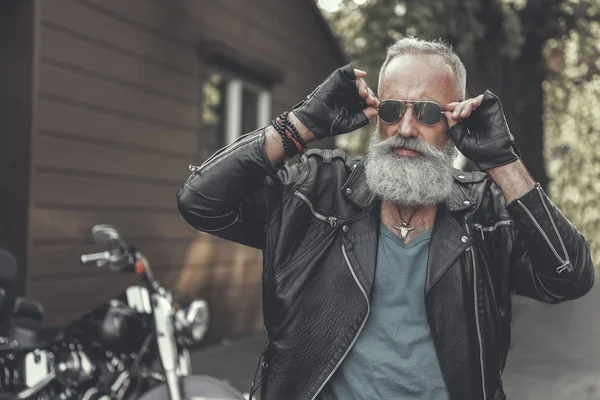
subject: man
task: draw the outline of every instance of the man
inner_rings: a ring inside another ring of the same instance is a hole
[[[260,370],[253,387],[260,387],[263,400],[350,400],[366,399],[503,400],[502,375],[510,340],[511,291],[551,304],[577,298],[590,290],[594,277],[588,243],[534,182],[518,156],[498,98],[490,92],[464,101],[466,76],[463,64],[446,44],[406,38],[391,46],[381,70],[378,99],[362,79],[367,73],[348,66],[340,68],[300,104],[269,127],[252,132],[215,154],[193,173],[178,194],[179,209],[187,221],[197,229],[263,250],[263,311],[268,343],[260,361]],[[354,130],[378,116],[370,153],[361,161],[352,160],[340,150],[313,150],[304,155],[300,164],[281,165],[288,154],[308,141]],[[455,146],[484,172],[462,173],[451,168]]]

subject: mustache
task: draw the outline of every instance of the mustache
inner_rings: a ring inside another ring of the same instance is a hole
[[[420,153],[424,156],[430,158],[443,158],[448,152],[452,144],[449,140],[440,147],[435,146],[413,137],[406,137],[395,135],[382,141],[379,137],[374,136],[372,143],[372,149],[379,153],[391,153],[399,148],[403,148],[415,151]]]

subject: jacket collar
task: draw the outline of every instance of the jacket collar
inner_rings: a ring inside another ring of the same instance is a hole
[[[380,200],[370,191],[366,183],[365,162],[370,155],[366,155],[360,162],[356,161],[351,166],[352,170],[351,174],[342,187],[343,194],[351,201],[358,206],[365,209],[370,208]],[[456,212],[466,210],[475,207],[476,203],[462,183],[478,182],[484,179],[484,174],[480,172],[462,172],[456,169],[454,172],[454,183],[449,197],[445,200],[444,204],[446,209],[451,212]]]
[[[457,212],[470,210],[476,206],[475,201],[462,183],[478,182],[484,179],[485,174],[481,172],[461,172],[456,170],[454,183],[450,195],[439,208],[434,225],[429,254],[426,282],[426,293],[428,293],[440,279],[450,268],[459,255],[471,246],[472,238],[465,229],[457,221]],[[355,204],[363,209],[372,210],[373,220],[379,221],[379,215],[377,211],[380,205],[380,200],[367,188],[364,162],[366,157],[359,163],[355,162],[352,166],[353,171],[342,187],[343,194]],[[365,247],[371,250],[371,256],[364,260],[362,264],[366,267],[365,272],[369,278],[365,281],[371,284],[366,286],[371,289],[375,267],[378,235],[372,235],[370,244]]]

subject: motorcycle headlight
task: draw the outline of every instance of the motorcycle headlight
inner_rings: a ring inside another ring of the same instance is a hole
[[[204,338],[208,327],[209,319],[209,310],[206,301],[202,300],[193,300],[188,306],[177,311],[176,316],[176,329],[179,334],[182,344],[187,345],[191,345],[200,341]]]

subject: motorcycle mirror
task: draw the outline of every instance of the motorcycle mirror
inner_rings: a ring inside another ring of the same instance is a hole
[[[208,306],[205,300],[201,300],[197,299],[197,300],[192,301],[187,310],[185,318],[188,325],[196,323],[208,324],[208,312],[209,314]]]
[[[205,335],[208,327],[209,319],[209,310],[206,301],[197,299],[192,301],[185,311],[185,315],[181,315],[183,322],[182,327],[185,335],[194,343],[201,341]]]
[[[119,232],[115,226],[106,224],[97,225],[92,228],[92,234],[94,242],[101,244],[109,244],[115,242],[121,242],[121,238]]]

